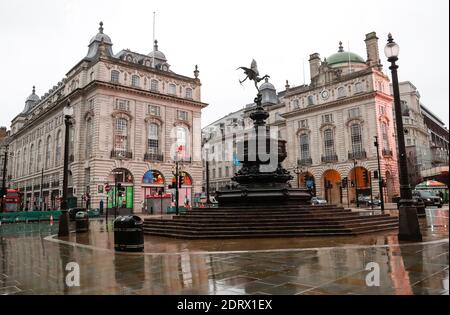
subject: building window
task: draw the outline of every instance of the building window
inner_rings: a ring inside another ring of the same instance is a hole
[[[355,85],[355,89],[356,93],[364,92],[363,91],[363,84],[361,82],[357,82]]]
[[[180,121],[181,120],[187,121],[188,119],[188,113],[187,111],[177,110],[177,117]]]
[[[120,75],[119,71],[115,70],[112,70],[111,73],[111,82],[115,83],[119,83],[119,75]]]
[[[380,109],[380,113],[381,115],[385,115],[386,114],[385,107],[384,106],[380,106],[379,109]]]
[[[326,115],[322,115],[322,123],[332,123],[333,121],[333,115],[331,114],[324,114]]]
[[[93,98],[89,100],[88,101],[88,109],[89,111],[94,110],[94,100]]]
[[[158,92],[159,88],[158,86],[159,84],[157,80],[151,80],[151,86],[150,90],[154,92]]]
[[[346,96],[346,92],[344,87],[340,87],[339,89],[338,87],[338,97],[344,97]]]
[[[55,159],[55,163],[56,165],[60,165],[61,163],[61,131],[60,129],[57,133],[56,140],[56,146]]]
[[[92,118],[89,117],[86,121],[86,145],[85,158],[88,159],[91,157],[92,151],[92,146],[93,130],[93,126]]]
[[[19,170],[20,172],[20,149],[17,153],[16,168],[16,177],[19,177],[20,175]]]
[[[309,159],[310,157],[309,138],[308,134],[304,134],[300,135],[300,158],[303,160]]]
[[[407,140],[407,144],[409,147],[412,143],[410,138],[405,139]]]
[[[363,152],[362,145],[362,139],[361,128],[360,124],[354,124],[350,126],[351,130],[351,137],[352,151],[354,156],[361,156],[362,150]]]
[[[333,130],[329,128],[324,131],[324,152],[326,157],[330,157],[335,155],[334,140],[333,134]]]
[[[128,147],[128,122],[126,119],[122,118],[116,118],[115,123],[115,127],[114,146],[114,150],[119,151],[127,151]]]
[[[186,128],[180,126],[176,128],[176,143],[178,155],[180,158],[184,158],[187,157],[187,133]]]
[[[148,114],[150,114],[156,116],[160,116],[160,107],[155,105],[148,105]]]
[[[149,123],[148,134],[148,153],[154,154],[158,154],[159,152],[159,125],[155,124],[156,123],[151,123],[150,125]]]
[[[22,170],[23,174],[21,175],[25,175],[26,173],[27,167],[26,169],[27,161],[27,150],[28,149],[24,148],[23,153],[23,160],[22,158],[23,165]]]
[[[115,108],[117,110],[129,111],[129,101],[121,99],[116,99]]]
[[[294,99],[296,100],[293,100],[293,105],[294,109],[298,109],[299,107],[299,103],[298,99]]]
[[[169,94],[174,95],[176,95],[176,85],[174,84],[169,84]]]
[[[186,88],[186,97],[187,99],[191,99],[193,98],[192,93],[192,89],[190,88]]]
[[[46,157],[45,168],[47,169],[51,167],[51,136],[49,136],[47,137],[46,148]]]
[[[34,169],[33,168],[35,158],[34,153],[35,155],[35,149],[34,144],[31,144],[30,148],[29,157],[29,161],[28,168],[29,166],[28,173],[30,174],[32,173]]]
[[[212,172],[212,178],[215,179],[216,177],[216,169],[213,169]]]
[[[229,173],[229,166],[225,166],[225,177],[229,177],[230,176]]]
[[[308,106],[314,105],[314,99],[313,95],[309,95],[307,99],[308,99]]]
[[[133,75],[132,78],[132,86],[135,87],[140,87],[140,77],[136,75]]]
[[[348,114],[349,118],[355,118],[360,117],[360,111],[358,106],[357,108],[353,108],[348,110]]]
[[[388,136],[388,130],[387,125],[386,123],[382,123],[382,131],[383,145],[383,149],[389,152],[390,148]]]
[[[42,147],[42,140],[40,140],[38,141],[37,154],[37,170],[40,170],[42,167],[42,151],[41,153]]]

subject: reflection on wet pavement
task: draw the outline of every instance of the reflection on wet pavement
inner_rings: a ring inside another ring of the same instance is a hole
[[[448,210],[433,209],[421,223],[425,243],[398,245],[395,231],[384,234],[355,237],[326,238],[322,237],[250,240],[219,240],[187,241],[146,236],[145,254],[126,254],[113,252],[114,239],[111,226],[107,227],[103,220],[92,221],[90,233],[72,234],[62,242],[47,236],[57,234],[57,225],[51,226],[47,223],[12,224],[0,226],[0,294],[231,294],[303,294],[307,295],[342,294],[448,294],[448,281],[449,277]],[[65,286],[66,266],[70,262],[77,262],[80,266],[80,287],[69,287]],[[370,262],[377,262],[380,272],[379,286],[367,286],[366,281],[369,271],[365,269]],[[66,242],[85,244],[89,246],[75,246]]]

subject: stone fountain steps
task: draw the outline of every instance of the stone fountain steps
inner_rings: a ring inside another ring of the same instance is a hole
[[[188,227],[184,228],[186,229],[165,227],[158,228],[154,227],[144,227],[144,233],[159,236],[164,236],[191,239],[211,239],[234,238],[254,238],[285,237],[327,236],[343,236],[382,232],[397,229],[397,223],[385,224],[380,224],[375,228],[372,226],[360,227],[340,228],[295,228],[279,227],[281,228],[276,230],[260,229],[247,230],[239,229],[228,230],[198,231]]]
[[[342,228],[342,220],[316,221],[297,221],[289,220],[281,221],[279,220],[275,221],[271,220],[252,222],[244,222],[222,221],[211,222],[205,221],[201,222],[197,221],[172,221],[168,220],[166,221],[154,219],[146,221],[143,227],[159,227],[157,228],[165,227],[182,228],[189,227],[189,229],[205,231],[209,230],[213,231],[223,229],[256,229],[263,227],[266,229],[278,229],[286,227],[301,228],[320,228],[324,227],[331,228]],[[367,225],[390,223],[397,224],[397,218],[390,218],[386,221],[386,217],[381,216],[379,217],[373,217],[369,220],[365,219],[355,219],[350,221],[346,221],[345,227],[359,227]]]
[[[271,237],[320,236],[343,235],[356,235],[366,233],[372,233],[396,229],[398,225],[398,219],[385,214],[375,215],[362,215],[363,213],[353,212],[347,209],[330,205],[324,206],[313,206],[306,205],[302,206],[284,207],[266,206],[260,208],[246,207],[207,208],[190,210],[186,213],[176,216],[171,219],[144,219],[144,233],[152,235],[194,239],[209,238],[238,238]]]
[[[216,208],[194,208],[190,209],[190,212],[195,212],[216,211],[232,211],[234,210],[239,211],[256,210],[260,211],[269,210],[273,210],[280,211],[280,209],[305,210],[316,211],[318,210],[331,209],[335,210],[340,209],[346,209],[342,206],[328,205],[304,205],[300,204],[296,205],[281,205],[265,204],[267,205],[262,205],[255,207],[255,205],[251,206],[227,206],[223,208],[222,207]]]

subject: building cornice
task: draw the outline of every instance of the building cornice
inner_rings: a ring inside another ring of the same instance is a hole
[[[309,113],[326,109],[334,108],[343,105],[345,105],[369,99],[376,98],[380,98],[384,100],[389,102],[393,100],[392,96],[376,91],[340,99],[330,102],[318,105],[315,105],[304,108],[294,110],[286,113],[280,114],[283,118],[289,118]]]

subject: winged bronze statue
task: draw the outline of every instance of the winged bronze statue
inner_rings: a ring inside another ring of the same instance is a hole
[[[267,75],[262,76],[264,77],[259,77],[259,72],[258,70],[256,61],[253,59],[251,63],[251,64],[250,68],[245,67],[241,67],[237,68],[237,70],[242,69],[246,75],[245,79],[241,81],[242,80],[239,80],[240,84],[241,84],[248,79],[254,81],[257,90],[259,94],[259,88],[257,84],[258,83],[262,80],[271,76]]]

